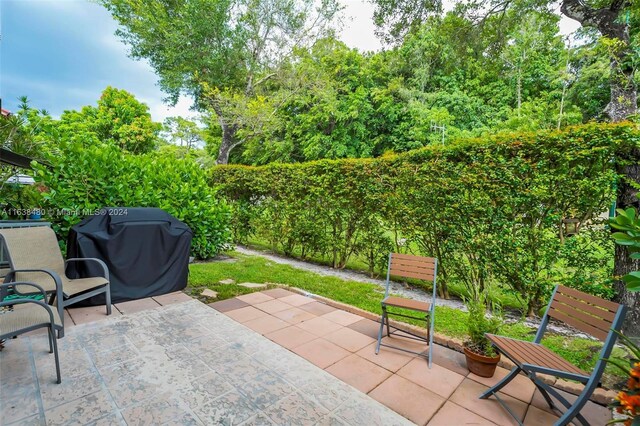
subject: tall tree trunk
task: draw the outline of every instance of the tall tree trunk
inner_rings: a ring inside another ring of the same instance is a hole
[[[640,338],[640,292],[631,292],[627,291],[626,284],[619,278],[631,272],[640,270],[640,260],[634,260],[629,257],[629,252],[625,246],[615,245],[615,258],[614,275],[617,279],[614,282],[614,287],[617,295],[616,300],[620,303],[625,304],[629,309],[624,323],[623,330],[626,335],[636,338]],[[618,184],[617,201],[618,208],[623,208],[634,207],[640,210],[640,201],[637,196],[637,191],[631,184],[640,182],[640,165],[637,163],[640,158],[640,149],[635,149],[633,153],[634,164],[630,164],[625,166],[620,167],[619,173],[624,174],[624,179]]]
[[[610,81],[611,99],[605,110],[611,120],[615,122],[622,121],[637,112],[637,88],[634,82],[634,70],[628,63],[629,56],[633,54],[630,47],[629,24],[620,16],[625,8],[630,6],[630,2],[623,0],[612,0],[609,6],[598,9],[587,6],[580,0],[562,0],[561,10],[564,15],[581,23],[582,26],[597,28],[601,35],[620,43],[614,48],[611,58],[611,77]],[[640,183],[640,167],[637,163],[640,159],[640,150],[634,150],[630,165],[622,167],[619,171],[624,177],[618,186],[617,197],[617,208],[640,207],[637,192],[632,185]],[[625,284],[621,280],[617,279],[614,284],[617,295],[615,300],[628,306],[629,310],[622,330],[631,337],[640,338],[640,293],[632,293],[628,291]],[[618,278],[630,272],[640,269],[640,262],[631,259],[625,247],[615,246],[615,258],[614,275]]]
[[[217,117],[222,130],[222,139],[220,147],[219,146],[218,156],[216,160],[216,164],[221,165],[228,164],[229,160],[229,155],[234,148],[242,143],[242,141],[237,141],[236,138],[237,126],[229,123],[225,117],[221,106],[220,105],[219,99],[215,98],[211,100],[211,105]]]
[[[622,121],[637,113],[637,88],[634,82],[634,69],[628,65],[629,55],[633,54],[630,50],[628,28],[621,28],[619,24],[604,26],[601,30],[608,38],[616,38],[625,42],[625,45],[612,56],[611,61],[610,101],[606,108],[605,112],[613,122]],[[640,204],[634,184],[640,184],[640,149],[635,149],[632,153],[631,164],[622,167],[617,171],[623,176],[617,190],[617,207],[624,209],[631,207],[639,208]],[[629,309],[623,327],[624,334],[640,340],[640,293],[628,291],[626,286],[622,279],[616,279],[613,284],[616,291],[616,301],[626,305]],[[615,252],[614,277],[619,278],[631,272],[640,270],[640,261],[631,259],[626,247],[616,245]],[[604,31],[610,30],[608,34]]]
[[[225,125],[222,128],[222,141],[218,153],[216,164],[221,165],[228,164],[230,152],[238,145],[235,139],[235,132],[231,126]]]

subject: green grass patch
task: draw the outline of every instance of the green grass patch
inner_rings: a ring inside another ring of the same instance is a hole
[[[217,301],[256,291],[236,285],[243,282],[266,283],[271,287],[282,284],[294,287],[378,314],[384,293],[381,287],[373,284],[344,280],[336,277],[324,276],[274,262],[258,256],[246,256],[234,252],[229,255],[237,260],[233,262],[217,261],[191,264],[188,292],[197,297],[205,287],[218,292]],[[574,338],[548,333],[543,342],[549,348],[583,370],[590,371],[596,363],[598,354],[601,347],[600,343],[588,339]],[[436,306],[435,326],[436,332],[452,337],[463,339],[467,336],[467,313],[450,307]],[[531,341],[535,334],[535,330],[520,323],[513,323],[502,326],[501,334],[511,337]],[[614,369],[608,366],[602,382],[609,386],[621,380]],[[234,279],[237,284],[219,284],[219,280]],[[623,349],[616,348],[614,356],[624,357],[625,353]],[[418,321],[401,319],[409,323],[424,325]],[[208,303],[214,300],[203,300]]]
[[[512,309],[524,310],[524,303],[511,292],[507,291],[499,286],[495,286],[495,289],[490,297],[501,306]],[[302,257],[300,248],[296,247],[289,257],[331,267],[331,261],[327,258],[318,255]],[[279,255],[286,256],[283,251],[273,247],[271,244],[254,237],[249,239],[246,245],[250,248],[260,250],[267,250]],[[344,269],[361,272],[370,275],[367,264],[357,256],[351,256]],[[465,293],[464,285],[454,282],[449,282],[448,289],[450,296],[462,298]],[[411,286],[417,288],[425,288],[424,284],[421,280],[404,279]],[[374,277],[384,279],[386,276],[386,270],[380,270],[376,269],[374,272]]]

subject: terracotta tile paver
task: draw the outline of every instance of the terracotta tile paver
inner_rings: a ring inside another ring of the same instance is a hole
[[[328,320],[321,317],[317,317],[300,323],[297,326],[303,329],[320,337],[342,328],[342,326],[334,322]]]
[[[395,336],[390,337],[386,337],[386,336],[382,338],[382,344],[392,345],[399,348],[419,353],[426,353],[428,350],[428,346],[425,342],[421,342],[411,339],[403,337],[399,337]],[[387,350],[397,350],[397,349],[381,346],[380,351]]]
[[[551,426],[558,420],[558,416],[542,410],[534,406],[530,406],[527,411],[523,424],[526,426]]]
[[[379,328],[379,323],[372,321],[368,319],[361,319],[361,320],[348,325],[347,327],[354,330],[366,335],[372,338],[377,340],[378,336]]]
[[[180,291],[158,296],[153,296],[153,299],[161,305],[167,305],[184,302],[193,300],[192,298],[186,294]]]
[[[106,314],[106,309],[105,304],[101,306],[95,306],[75,308],[69,308],[68,311],[75,324],[83,324],[87,323],[101,320],[109,318]],[[112,305],[112,312],[111,316],[121,316],[120,312],[114,307]]]
[[[155,308],[161,306],[158,302],[151,298],[146,298],[144,299],[135,300],[124,302],[118,303],[114,305],[117,309],[119,311],[124,314],[129,314]]]
[[[67,309],[65,309],[64,312],[64,324],[65,328],[69,327],[73,327],[75,324]]]
[[[294,348],[292,351],[296,353],[319,367],[324,369],[349,355],[350,352],[326,340],[320,338],[303,344]]]
[[[231,318],[241,323],[243,323],[257,318],[264,317],[268,315],[263,311],[257,309],[252,306],[242,308],[226,312],[224,313]]]
[[[509,426],[516,424],[514,420],[502,406],[494,399],[482,400],[478,398],[488,387],[469,379],[465,379],[463,382],[453,394],[449,400],[499,425]],[[522,419],[527,409],[527,404],[521,401],[507,395],[501,395],[502,400],[508,405],[515,415]]]
[[[292,294],[294,295],[287,296],[282,298],[281,300],[293,306],[300,306],[311,303],[315,302],[314,298],[304,296],[299,294]]]
[[[581,413],[589,423],[596,425],[599,424],[606,424],[611,418],[611,412],[608,408],[589,401],[582,409]],[[551,413],[555,413],[548,405],[539,391],[536,388],[530,405],[544,411]],[[561,395],[570,402],[576,401],[577,396],[571,394],[558,389],[558,391]],[[555,401],[557,406],[560,407],[564,412],[564,406],[557,401]]]
[[[503,393],[519,399],[525,402],[530,403],[534,392],[536,388],[532,381],[527,377],[519,373],[508,385],[501,389],[502,394]],[[497,367],[494,376],[490,378],[484,378],[471,373],[469,373],[467,377],[478,382],[490,387],[497,383],[509,373],[509,371],[501,367]]]
[[[374,339],[351,329],[344,327],[324,336],[325,339],[351,352],[355,352],[374,342]]]
[[[262,292],[262,293],[274,298],[280,298],[293,295],[297,294],[285,289],[281,288],[276,288],[274,289],[266,290]]]
[[[450,426],[455,425],[460,426],[464,425],[483,426],[490,426],[494,424],[488,420],[468,410],[448,400],[431,419],[427,424],[429,426]]]
[[[361,321],[362,317],[345,311],[339,310],[335,310],[335,311],[322,315],[322,318],[324,318],[339,324],[343,326],[347,326],[356,322]]]
[[[255,304],[252,306],[270,314],[285,310],[290,308],[291,306],[281,301],[283,299],[273,299],[268,301],[260,303]]]
[[[295,326],[290,326],[265,335],[269,339],[288,349],[291,349],[317,338],[314,334],[308,332]]]
[[[357,355],[353,354],[328,367],[326,371],[363,392],[367,394],[393,373]]]
[[[244,325],[261,334],[266,334],[286,327],[290,326],[290,324],[280,319],[270,316],[265,316],[244,322]]]
[[[296,307],[291,307],[285,310],[274,313],[273,316],[286,321],[291,324],[297,324],[303,321],[315,318],[315,315],[311,313]]]
[[[299,306],[299,308],[306,311],[318,316],[324,315],[324,314],[335,311],[336,309],[326,304],[315,301],[310,303]]]
[[[236,298],[250,304],[256,304],[264,302],[271,300],[275,299],[274,298],[263,293],[259,292],[254,292],[256,293],[251,293],[239,296]]]
[[[381,348],[379,353],[376,356],[375,351],[376,343],[374,343],[357,352],[358,355],[390,371],[395,372],[412,360],[415,357],[411,354],[393,349],[387,348]]]
[[[436,364],[432,364],[431,368],[428,367],[428,363],[426,359],[419,358],[415,358],[399,370],[397,374],[445,398],[449,398],[464,379],[463,376],[447,369]]]
[[[228,299],[211,303],[208,305],[220,312],[226,312],[237,309],[245,307],[250,306],[250,304],[241,300],[237,298],[231,298],[233,299]]]
[[[435,344],[433,352],[433,363],[437,364],[461,375],[467,376],[469,372],[467,368],[465,356],[461,353],[449,348]]]
[[[408,380],[397,375],[393,375],[369,393],[370,396],[417,424],[424,425],[438,410],[441,406],[445,403],[446,399]]]

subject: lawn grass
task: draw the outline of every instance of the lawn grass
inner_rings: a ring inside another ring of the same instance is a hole
[[[494,286],[495,290],[491,296],[494,301],[505,308],[521,311],[524,310],[525,304],[512,293],[503,289],[498,286]],[[330,260],[320,255],[308,256],[302,259],[300,248],[296,247],[289,257],[314,263],[327,266],[332,266]],[[249,248],[260,250],[267,250],[279,255],[286,256],[281,250],[275,249],[271,244],[254,237],[248,240],[246,244]],[[344,269],[357,271],[369,274],[368,266],[362,259],[355,255],[352,255],[346,265]],[[448,285],[448,289],[450,296],[462,298],[467,293],[463,285],[451,281]],[[412,287],[420,288],[424,287],[420,280],[407,280]],[[374,277],[378,278],[386,276],[386,270],[382,271],[377,269],[374,272]]]
[[[279,264],[258,256],[247,256],[234,252],[228,254],[236,261],[215,261],[190,265],[189,292],[197,297],[205,287],[218,292],[217,301],[256,291],[236,284],[219,284],[220,280],[233,279],[237,283],[251,282],[256,283],[266,283],[271,287],[282,284],[294,287],[378,314],[380,313],[380,305],[384,292],[381,287],[373,284],[344,280],[336,277],[324,276],[292,267],[288,265]],[[575,365],[587,371],[591,370],[595,364],[600,347],[599,342],[581,338],[574,338],[548,333],[542,343]],[[467,336],[467,313],[450,307],[437,306],[435,318],[436,331],[447,336],[463,339]],[[524,340],[532,340],[536,330],[519,323],[504,324],[501,331],[503,335]],[[616,370],[608,367],[607,371],[602,382],[609,386],[620,381]],[[615,349],[619,356],[625,355],[622,349]],[[418,321],[406,320],[418,325]],[[202,300],[209,303],[215,300]]]

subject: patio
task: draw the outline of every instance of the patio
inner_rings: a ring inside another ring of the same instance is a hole
[[[434,347],[434,367],[429,371],[425,360],[403,352],[384,349],[376,357],[374,350],[377,323],[281,288],[241,296],[207,305],[179,293],[114,305],[114,316],[106,318],[103,307],[70,309],[67,314],[67,335],[59,341],[63,383],[56,386],[53,355],[49,355],[45,334],[39,333],[11,340],[0,354],[0,407],[2,424],[329,424],[397,425],[413,423],[435,425],[487,424],[509,425],[514,423],[494,400],[477,400],[478,395],[507,372],[501,368],[493,379],[483,379],[467,372],[463,355],[441,346]],[[525,424],[538,425],[551,424],[556,419],[527,378],[521,376],[504,389],[504,398],[515,412],[525,417]],[[605,424],[610,417],[609,409],[590,402],[582,413],[593,424]]]

